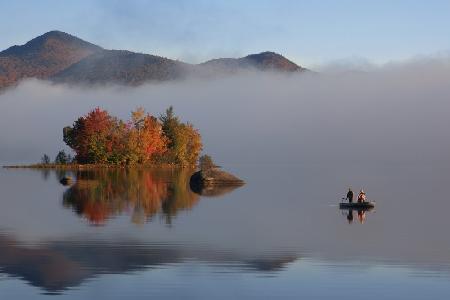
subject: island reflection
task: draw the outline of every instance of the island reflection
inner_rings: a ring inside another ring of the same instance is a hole
[[[63,205],[74,210],[76,214],[83,217],[92,225],[104,225],[110,219],[118,215],[129,214],[132,222],[136,224],[143,224],[150,221],[157,216],[161,216],[167,224],[171,224],[172,218],[180,212],[192,209],[199,202],[200,195],[207,196],[222,195],[233,191],[228,186],[225,190],[217,187],[214,193],[199,191],[192,191],[189,184],[190,177],[194,171],[189,169],[140,169],[104,169],[80,171],[76,173],[76,182],[63,193]]]

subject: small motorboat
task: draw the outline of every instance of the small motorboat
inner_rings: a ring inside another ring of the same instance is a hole
[[[339,203],[339,208],[342,209],[371,209],[375,207],[375,202],[366,201],[364,202],[351,202],[353,203],[343,202]]]

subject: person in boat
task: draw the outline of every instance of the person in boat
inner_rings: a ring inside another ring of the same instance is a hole
[[[358,203],[361,203],[366,202],[366,194],[363,189],[361,189],[358,195]]]
[[[349,188],[346,197],[348,199],[349,203],[352,203],[353,201],[353,196],[354,196],[353,192],[351,188]]]

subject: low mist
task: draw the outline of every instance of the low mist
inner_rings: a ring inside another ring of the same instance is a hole
[[[450,65],[447,58],[421,58],[407,63],[391,64],[364,72],[350,71],[328,72],[331,68],[324,68],[325,72],[293,75],[257,73],[202,80],[197,79],[157,84],[150,84],[135,88],[113,86],[98,88],[85,88],[55,85],[35,80],[24,81],[16,88],[0,94],[0,164],[9,164],[38,162],[45,152],[53,158],[60,149],[67,149],[62,140],[62,128],[97,106],[107,109],[113,115],[128,120],[131,110],[142,105],[149,113],[158,116],[171,104],[182,120],[191,122],[199,129],[204,141],[204,152],[212,155],[219,164],[362,164],[449,163],[450,141],[448,137],[450,104]]]

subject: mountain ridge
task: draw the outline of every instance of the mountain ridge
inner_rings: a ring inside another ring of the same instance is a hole
[[[0,88],[12,85],[25,78],[33,78],[46,79],[73,64],[94,53],[102,50],[102,48],[71,35],[58,31],[50,31],[29,41],[23,45],[16,45],[0,52]]]
[[[55,30],[34,38],[23,45],[12,46],[0,52],[0,89],[15,85],[22,80],[28,78],[37,78],[58,83],[79,84],[119,84],[135,86],[151,81],[164,81],[182,79],[190,75],[208,77],[217,74],[230,74],[248,70],[261,71],[270,71],[290,73],[295,72],[302,72],[307,70],[277,53],[267,51],[238,58],[222,58],[214,59],[198,64],[191,64],[151,54],[139,53],[126,50],[109,50],[64,32]]]
[[[247,55],[247,56],[239,58],[220,58],[209,60],[199,65],[205,66],[209,66],[215,68],[225,68],[226,71],[230,72],[234,72],[240,69],[254,69],[262,71],[280,71],[289,72],[306,71],[306,69],[298,65],[279,54],[274,52],[269,51],[265,51],[260,53]]]

